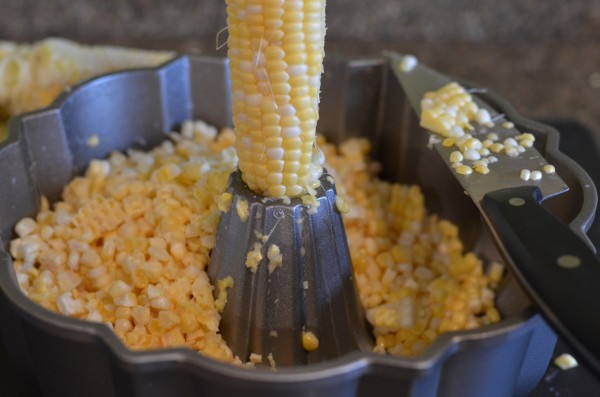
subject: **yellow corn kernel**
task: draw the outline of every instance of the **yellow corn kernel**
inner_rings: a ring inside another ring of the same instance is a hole
[[[345,214],[349,212],[350,210],[350,208],[346,202],[338,195],[336,195],[335,202],[336,208],[340,213]]]
[[[472,174],[473,170],[472,168],[466,165],[460,165],[455,169],[458,174],[463,175],[468,175]]]
[[[180,317],[175,313],[171,311],[165,310],[161,310],[159,313],[158,318],[159,324],[162,328],[166,329],[170,329],[174,327],[180,323]]]
[[[269,2],[259,5],[243,0],[227,0],[228,45],[229,51],[233,117],[236,136],[236,149],[243,178],[250,188],[261,194],[276,197],[296,197],[305,194],[308,188],[321,174],[321,165],[312,154],[318,110],[320,82],[324,52],[325,19],[325,0],[293,0],[282,2]],[[301,152],[309,155],[300,156]]]
[[[249,361],[254,364],[261,364],[263,359],[261,354],[253,353],[251,353],[249,357]]]
[[[231,205],[233,197],[232,193],[227,192],[223,192],[219,197],[217,201],[217,206],[219,210],[225,213],[229,212]]]
[[[473,129],[469,122],[475,118],[478,110],[477,106],[473,101],[471,95],[462,87],[455,82],[452,82],[434,92],[430,92],[426,93],[421,103],[422,110],[420,120],[420,125],[425,128],[431,131],[446,137],[450,135],[453,128],[458,127],[462,129]]]
[[[487,165],[480,163],[473,165],[473,167],[474,171],[481,174],[488,174],[490,171],[489,167]]]
[[[187,312],[183,312],[181,315],[181,329],[183,333],[189,334],[193,332],[198,329],[200,325],[198,321],[195,316],[191,313]]]
[[[516,140],[518,141],[527,140],[533,142],[535,141],[535,137],[533,134],[529,133],[523,133],[516,136],[515,137]]]
[[[558,367],[563,370],[566,370],[574,368],[578,366],[579,365],[577,361],[574,357],[567,353],[563,353],[554,359],[553,363]]]
[[[486,312],[486,317],[490,323],[498,322],[500,319],[500,315],[497,309],[493,307],[491,308],[489,308]]]
[[[101,263],[101,259],[97,252],[95,250],[91,249],[86,249],[88,250],[84,251],[80,258],[80,263],[85,266],[94,267],[99,266]]]
[[[134,320],[136,325],[140,325],[144,326],[148,324],[149,323],[151,319],[151,315],[150,308],[147,306],[138,306],[131,309],[131,316],[132,316]]]
[[[227,289],[234,287],[234,282],[233,277],[229,276],[223,279],[218,280],[218,296],[215,302],[215,307],[219,312],[223,311],[227,302]]]
[[[493,285],[497,285],[501,280],[504,272],[504,265],[497,262],[493,262],[490,266],[490,268],[488,274],[488,278],[489,282]]]
[[[319,341],[315,334],[313,332],[307,331],[303,331],[302,334],[302,344],[303,348],[307,351],[311,351],[316,350],[319,346]]]
[[[449,160],[453,163],[455,163],[460,162],[464,160],[463,154],[459,151],[453,151],[450,155],[450,156]]]
[[[445,138],[442,143],[443,146],[446,147],[451,147],[455,145],[456,141],[456,139],[454,138]]]
[[[247,201],[243,199],[239,198],[236,203],[236,207],[237,213],[241,221],[243,222],[247,221],[247,220],[249,216],[249,206]]]
[[[534,142],[535,141],[527,139],[523,139],[519,141],[520,146],[521,146],[525,148],[530,148],[533,146]]]
[[[115,313],[115,317],[118,319],[128,319],[130,318],[132,313],[132,308],[128,307],[121,306],[116,309]]]
[[[251,270],[254,274],[257,270],[258,266],[263,259],[262,250],[262,244],[257,242],[254,245],[253,249],[248,252],[245,264],[247,268]]]
[[[267,257],[269,261],[268,268],[270,274],[276,269],[282,265],[283,261],[283,257],[280,250],[279,246],[275,245],[276,244],[271,244],[267,251]]]
[[[147,278],[151,282],[158,282],[160,278],[163,274],[163,265],[158,261],[148,261],[141,265],[141,269],[143,273]]]
[[[317,212],[317,210],[320,205],[320,203],[315,195],[309,194],[307,194],[301,197],[301,199],[302,203],[308,207],[307,213],[309,214],[313,214]]]

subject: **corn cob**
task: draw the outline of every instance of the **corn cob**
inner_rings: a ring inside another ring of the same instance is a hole
[[[105,46],[85,46],[63,39],[51,38],[32,45],[17,45],[13,43],[0,41],[0,105],[1,113],[12,115],[48,106],[60,92],[69,86],[96,75],[127,68],[158,65],[173,57],[175,53],[136,50]]]
[[[317,181],[321,174],[323,158],[315,144],[315,137],[318,109],[320,82],[324,52],[325,19],[325,0],[226,0],[229,36],[228,41],[232,98],[233,121],[236,133],[236,150],[244,180],[254,192],[273,197],[297,197],[307,192]]]

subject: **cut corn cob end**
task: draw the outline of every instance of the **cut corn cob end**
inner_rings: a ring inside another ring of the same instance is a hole
[[[236,149],[244,181],[252,190],[260,194],[273,197],[298,197],[306,193],[308,189],[321,175],[323,158],[315,144],[320,84],[320,79],[323,67],[325,26],[324,21],[325,0],[226,0],[229,32],[228,44],[229,50],[233,119],[236,135]]]

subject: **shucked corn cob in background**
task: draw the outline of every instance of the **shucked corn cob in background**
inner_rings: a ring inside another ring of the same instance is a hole
[[[227,8],[229,37],[228,41],[234,124],[236,133],[236,148],[244,180],[252,190],[268,196],[279,197],[296,197],[306,192],[321,174],[323,158],[314,144],[317,123],[320,82],[324,52],[325,20],[325,0],[226,0]]]
[[[97,75],[119,70],[137,67],[156,66],[174,57],[174,52],[148,51],[107,46],[87,46],[63,39],[51,38],[31,45],[18,45],[14,43],[0,41],[0,125],[3,118],[38,109],[47,106],[67,87]],[[2,129],[0,129],[0,140],[4,135]]]

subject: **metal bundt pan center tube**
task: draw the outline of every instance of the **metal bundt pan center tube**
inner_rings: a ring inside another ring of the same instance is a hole
[[[159,396],[236,395],[337,396],[398,395],[416,397],[495,397],[526,396],[542,377],[551,357],[557,337],[531,306],[527,297],[510,274],[498,291],[496,303],[504,319],[498,323],[473,330],[442,334],[420,357],[400,358],[358,350],[315,364],[281,368],[277,371],[259,368],[251,370],[220,363],[188,349],[133,351],[124,346],[110,329],[101,324],[71,319],[47,310],[31,301],[20,291],[9,254],[0,249],[0,329],[2,341],[20,379],[31,392],[51,396]],[[106,157],[111,151],[133,148],[151,148],[166,138],[166,133],[179,127],[185,120],[200,119],[221,128],[231,123],[228,65],[226,59],[186,55],[157,68],[111,74],[80,85],[58,99],[51,108],[12,119],[8,139],[0,145],[0,234],[5,250],[17,220],[37,213],[41,194],[56,201],[67,181],[84,170],[90,159]],[[403,183],[418,183],[428,199],[428,210],[459,225],[465,245],[489,261],[501,258],[471,201],[466,198],[438,156],[427,148],[427,134],[422,134],[398,83],[391,78],[388,63],[383,59],[349,60],[328,56],[322,83],[321,115],[318,130],[336,144],[350,137],[368,137],[373,148],[373,155],[382,165],[385,179]],[[584,187],[593,185],[585,172],[557,150],[557,132],[521,117],[510,108],[504,112],[518,126],[523,125],[536,135],[542,154],[556,165],[558,171],[571,190],[548,203],[554,213],[577,230],[585,230],[593,217],[596,192]],[[99,145],[90,148],[86,143],[94,134],[102,137]]]
[[[320,178],[320,185],[315,196],[319,206],[308,210],[298,197],[285,204],[281,199],[267,199],[257,195],[243,182],[241,172],[237,170],[231,174],[227,190],[233,196],[230,210],[221,215],[216,244],[211,254],[208,272],[213,285],[230,275],[235,282],[221,317],[220,330],[232,351],[239,357],[249,357],[251,353],[274,357],[278,367],[317,362],[337,357],[355,350],[371,351],[373,345],[357,295],[352,274],[352,266],[341,215],[336,208],[336,194],[332,176],[325,172]],[[308,351],[303,348],[301,341],[304,332],[310,332],[318,338],[319,348]],[[245,265],[248,252],[257,249],[263,254],[259,265],[250,270]],[[269,262],[268,251],[275,246],[282,263],[274,270]],[[241,201],[248,205],[247,219],[241,219],[236,209]]]

